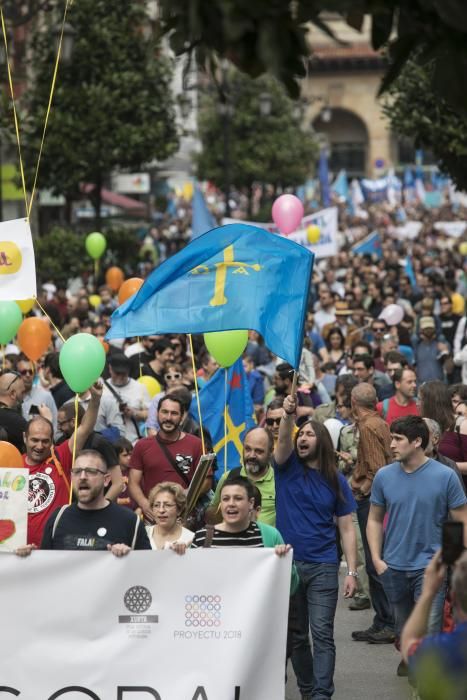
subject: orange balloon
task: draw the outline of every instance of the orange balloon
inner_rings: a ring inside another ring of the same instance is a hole
[[[124,280],[124,273],[120,268],[115,266],[108,269],[105,276],[106,283],[112,291],[118,291],[122,284]]]
[[[103,347],[106,354],[108,353],[109,349],[109,345],[105,340],[99,339],[99,340]]]
[[[132,296],[139,290],[143,283],[143,279],[134,277],[124,281],[121,286],[118,293],[118,300],[121,305],[124,302]]]
[[[50,327],[48,321],[40,318],[32,317],[24,319],[21,324],[17,333],[18,343],[22,351],[31,361],[36,362],[44,353],[48,348],[51,342],[52,336]]]
[[[15,446],[10,443],[6,441],[0,441],[0,468],[20,468],[24,466],[23,461],[21,454]]]

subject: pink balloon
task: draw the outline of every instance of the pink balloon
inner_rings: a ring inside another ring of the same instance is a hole
[[[295,195],[289,194],[285,194],[278,197],[274,202],[272,208],[272,218],[282,234],[288,235],[297,229],[304,215],[304,211],[302,203]]]
[[[390,304],[382,310],[378,318],[383,320],[390,326],[398,325],[401,322],[404,315],[404,311],[402,307],[396,304]]]

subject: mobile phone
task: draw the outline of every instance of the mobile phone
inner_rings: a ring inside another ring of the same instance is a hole
[[[29,412],[29,415],[39,415],[40,413],[38,406],[34,405],[31,405]]]
[[[442,529],[442,559],[445,564],[450,565],[454,564],[464,551],[464,540],[463,523],[450,521],[444,523]]]

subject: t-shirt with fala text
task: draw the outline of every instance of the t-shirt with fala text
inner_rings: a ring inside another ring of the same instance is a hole
[[[117,544],[125,544],[137,550],[152,549],[144,525],[135,513],[124,507],[108,501],[104,508],[93,510],[85,510],[75,503],[70,505],[61,513],[54,532],[54,526],[56,519],[59,515],[60,509],[54,512],[47,522],[41,544],[41,549],[72,550],[106,550],[108,545]]]

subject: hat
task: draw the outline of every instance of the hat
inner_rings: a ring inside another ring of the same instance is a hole
[[[349,306],[348,302],[344,300],[340,300],[335,302],[335,316],[344,316],[351,315],[352,311],[349,307]]]
[[[423,330],[429,328],[436,328],[435,320],[433,317],[429,316],[425,316],[420,318],[420,322],[419,326],[420,330]]]
[[[131,367],[131,363],[129,359],[122,353],[115,353],[109,357],[109,364],[115,372],[119,373],[128,372],[129,374]]]

